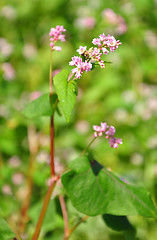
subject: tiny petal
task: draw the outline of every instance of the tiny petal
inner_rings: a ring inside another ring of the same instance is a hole
[[[104,134],[102,132],[98,132],[98,136],[102,136]]]
[[[106,48],[102,48],[103,54],[108,54],[109,52]]]
[[[54,46],[53,42],[50,42],[50,47],[53,47]]]
[[[108,126],[106,125],[108,124],[104,122],[103,124],[101,121],[101,131],[104,132],[105,132]]]
[[[61,47],[60,46],[56,46],[52,48],[57,51],[61,51]]]
[[[93,129],[97,132],[99,132],[101,129],[101,127],[96,125],[93,125]]]
[[[106,135],[111,136],[113,136],[114,135],[116,130],[115,129],[113,126],[110,126],[108,132],[107,130]]]
[[[78,50],[76,51],[80,54],[83,54],[86,50],[87,47],[85,46],[86,47],[80,46]]]
[[[98,136],[97,132],[94,132],[93,136],[96,137]]]

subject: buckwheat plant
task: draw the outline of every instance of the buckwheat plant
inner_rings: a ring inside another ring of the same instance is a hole
[[[58,195],[60,203],[64,222],[64,240],[69,239],[72,233],[80,223],[84,222],[89,216],[93,216],[102,215],[106,224],[116,230],[125,232],[129,230],[129,235],[131,232],[134,240],[135,236],[135,230],[127,218],[128,215],[140,215],[147,217],[156,218],[157,214],[156,209],[147,191],[144,187],[133,185],[118,177],[117,175],[100,164],[99,160],[95,160],[92,155],[88,153],[90,145],[99,138],[103,137],[109,141],[110,146],[114,152],[122,143],[122,139],[114,136],[116,131],[114,126],[108,126],[106,122],[102,122],[98,125],[93,125],[93,138],[83,152],[75,159],[69,163],[68,169],[64,173],[56,174],[54,159],[54,115],[58,108],[58,103],[67,122],[70,121],[71,114],[75,104],[78,90],[78,86],[80,79],[84,73],[86,74],[91,71],[96,67],[105,68],[105,62],[101,57],[115,51],[121,45],[120,41],[109,35],[101,34],[91,42],[93,45],[88,50],[86,46],[80,46],[77,50],[77,55],[72,57],[69,65],[73,67],[71,73],[64,69],[60,72],[52,80],[52,53],[55,51],[61,51],[61,47],[55,45],[60,41],[65,41],[65,30],[63,26],[56,26],[56,28],[51,28],[49,35],[50,37],[50,76],[49,78],[50,92],[42,95],[28,104],[23,111],[24,116],[32,118],[33,117],[48,116],[50,119],[50,156],[51,180],[43,205],[32,239],[37,240],[42,226],[43,222],[52,194],[57,182],[61,182],[74,207],[80,212],[86,215],[70,228],[66,206],[63,194]],[[51,221],[53,222],[53,217]]]

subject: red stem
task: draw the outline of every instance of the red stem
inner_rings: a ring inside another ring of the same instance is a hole
[[[32,240],[37,240],[39,236],[42,224],[47,210],[49,202],[51,198],[52,193],[56,183],[57,182],[53,180],[50,186],[46,195],[42,209],[39,217],[38,222],[36,227],[35,232],[32,238]]]
[[[69,238],[69,234],[68,221],[68,216],[65,202],[64,197],[60,195],[59,198],[61,206],[63,216],[64,222],[64,240],[67,240]]]
[[[55,176],[55,172],[54,159],[54,120],[53,116],[51,116],[50,125],[50,158],[51,158],[50,162],[51,172],[51,176]]]

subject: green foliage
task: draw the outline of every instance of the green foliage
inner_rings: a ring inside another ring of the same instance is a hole
[[[64,168],[68,161],[79,155],[93,133],[92,125],[105,121],[117,128],[117,137],[122,137],[124,143],[116,150],[110,149],[106,143],[100,139],[92,145],[90,150],[94,156],[103,165],[109,167],[129,181],[145,185],[153,197],[153,201],[157,202],[157,173],[156,169],[157,143],[156,109],[157,87],[156,83],[157,69],[157,53],[156,49],[157,43],[156,27],[157,23],[156,2],[148,0],[102,1],[71,1],[65,0],[45,1],[39,0],[35,1],[29,0],[25,1],[13,0],[9,1],[3,0],[0,4],[0,20],[1,24],[0,33],[0,124],[0,214],[9,220],[20,216],[20,210],[23,200],[24,186],[29,170],[30,149],[29,149],[26,136],[29,128],[18,113],[24,107],[32,92],[37,91],[43,93],[48,92],[48,79],[50,51],[48,34],[51,27],[63,24],[66,29],[66,42],[61,43],[62,51],[53,53],[53,70],[68,68],[68,63],[80,45],[90,47],[93,39],[103,32],[114,36],[123,43],[114,53],[103,58],[113,64],[106,64],[105,69],[96,68],[82,77],[79,81],[79,96],[76,102],[76,117],[71,119],[71,129],[67,124],[63,116],[55,115],[55,153],[57,161],[57,167]],[[49,150],[49,118],[31,119],[36,134],[36,138],[39,143],[39,150],[35,158],[34,179],[34,189],[31,199],[31,207],[37,204],[43,197],[47,189],[46,182],[49,175],[47,161]],[[87,223],[81,225],[75,233],[71,236],[71,240],[124,240],[123,234],[111,231],[98,221],[99,216],[88,219],[91,224],[89,229]],[[157,233],[156,222],[152,219],[144,218],[137,215],[129,218],[137,230],[138,240],[157,240]],[[104,16],[104,10],[109,8],[116,14],[123,17],[126,24],[126,32],[119,32],[118,21],[113,23]],[[40,236],[41,240],[63,239],[56,236],[62,230],[48,232],[45,237]],[[18,185],[13,180],[14,174],[21,172],[24,174],[24,182]],[[31,239],[36,222],[30,221],[26,230],[29,239]],[[95,24],[92,28],[83,24],[88,17],[93,17]],[[20,162],[19,166],[10,165],[13,158],[18,158]],[[14,70],[4,67],[4,63],[9,63]],[[11,193],[4,192],[5,187],[10,187]],[[47,102],[50,112],[49,98],[47,94]],[[132,240],[131,233],[126,235]],[[36,211],[36,220],[40,214]],[[3,46],[4,39],[8,45]],[[69,221],[71,224],[71,214],[69,214]],[[58,206],[56,212],[60,211]],[[11,47],[12,51],[9,53]]]
[[[61,107],[67,122],[71,121],[70,120],[71,114],[74,107],[76,101],[76,97],[78,92],[77,87],[77,81],[75,80],[70,80],[68,81],[69,72],[68,71],[63,69],[61,72],[54,77],[54,83],[58,96],[59,102],[60,100]]]
[[[58,228],[62,229],[63,227],[63,221],[61,217],[57,212],[55,204],[55,200],[54,199],[50,201],[47,212],[46,213],[42,227],[42,230],[46,233],[48,231],[52,231]],[[31,220],[34,225],[35,226],[38,220],[39,214],[41,210],[43,203],[44,202],[38,202],[37,204],[30,209],[29,214]]]
[[[156,217],[157,213],[148,193],[143,187],[136,186],[126,183],[119,179],[116,175],[109,171],[101,165],[95,160],[90,161],[87,157],[81,157],[70,163],[70,167],[72,170],[62,175],[62,182],[74,206],[81,212],[90,216],[94,216],[106,213],[116,215],[133,215],[138,214],[147,217]]]
[[[136,231],[135,229],[128,220],[129,219],[125,216],[118,216],[107,214],[105,214],[102,216],[107,226],[115,231],[123,231],[123,235],[125,236],[126,240],[133,240],[135,239]]]
[[[57,95],[54,93],[50,98],[50,94],[48,93],[45,94],[34,100],[29,103],[22,112],[27,118],[33,118],[43,116],[51,116],[53,114],[55,107],[57,103]]]
[[[3,240],[9,240],[15,237],[15,233],[11,230],[6,221],[2,218],[0,218],[0,239]]]

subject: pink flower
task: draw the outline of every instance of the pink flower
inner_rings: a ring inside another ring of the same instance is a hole
[[[55,43],[59,40],[63,42],[64,40],[65,42],[65,35],[63,34],[62,33],[66,31],[63,26],[61,26],[57,25],[56,28],[51,28],[49,35],[50,37],[50,42],[51,40],[50,44],[50,48],[51,46],[52,50],[61,51],[61,47],[58,46],[54,47]]]
[[[110,52],[105,48],[104,47],[102,48],[103,54],[108,54]]]
[[[101,131],[101,127],[96,125],[93,125],[93,129],[97,132]]]
[[[101,47],[101,40],[98,38],[94,38],[92,42],[94,45],[99,45],[97,46]]]
[[[80,54],[80,58],[76,56],[72,57],[72,61],[69,62],[69,65],[78,67],[74,69],[73,68],[72,73],[75,73],[75,78],[80,78],[84,70],[85,71],[87,72],[92,70],[94,65],[95,64],[99,64],[101,68],[105,68],[105,64],[103,60],[101,58],[102,54],[108,54],[110,49],[111,52],[114,52],[117,47],[121,44],[119,40],[116,40],[113,36],[107,35],[107,37],[104,33],[100,35],[99,38],[94,38],[92,42],[94,45],[98,45],[98,47],[91,47],[88,51],[86,46],[80,46],[78,50],[76,51]]]
[[[58,51],[61,51],[61,47],[59,46],[55,46],[51,49]]]
[[[127,30],[127,26],[123,17],[119,15],[118,16],[115,12],[114,13],[112,9],[105,9],[102,14],[104,17],[108,22],[116,27],[116,29],[115,29],[118,34],[122,34],[126,32]]]
[[[93,125],[94,134],[93,135],[95,138],[99,136],[102,136],[104,134],[107,136],[105,137],[109,139],[109,141],[110,147],[117,148],[118,148],[119,144],[122,144],[122,140],[123,139],[114,137],[115,132],[115,128],[112,126],[108,126],[107,123],[104,122],[103,124],[102,122],[100,126],[96,125]],[[109,129],[108,130],[108,131],[105,130]]]
[[[89,61],[88,63],[86,59],[85,61],[82,65],[83,68],[82,69],[87,72],[91,70],[92,69],[92,65]]]
[[[85,52],[87,47],[86,46],[84,47],[80,46],[78,50],[77,51],[80,55],[84,53]]]
[[[100,51],[101,50],[95,47],[92,52],[92,56],[94,56],[99,55]]]
[[[82,75],[82,73],[81,69],[77,68],[73,68],[75,69],[72,69],[72,73],[75,74],[75,78],[79,78],[79,80]]]
[[[101,131],[104,132],[105,132],[108,127],[107,123],[102,123],[101,121]]]
[[[115,24],[117,20],[117,15],[116,15],[114,11],[113,13],[113,10],[108,8],[104,10],[102,14],[103,14],[103,15],[108,21],[109,22],[113,24]]]
[[[69,65],[73,66],[76,65],[77,67],[77,65],[82,63],[82,58],[81,58],[77,56],[73,56],[75,57],[72,57],[72,61],[69,62]]]
[[[110,138],[109,137],[114,135],[116,130],[115,129],[113,126],[110,126],[108,131],[106,131],[106,136],[107,134],[106,138]]]
[[[73,58],[72,56],[72,61],[68,63],[70,64],[68,65],[75,66],[77,67],[73,69],[72,68],[72,73],[76,74],[75,75],[75,78],[80,78],[82,75],[83,71],[86,71],[87,72],[91,70],[92,66],[92,65],[89,61],[88,63],[86,59],[84,63],[82,60],[82,58],[75,56]]]
[[[84,23],[87,28],[89,29],[93,29],[95,25],[95,19],[92,17],[88,17],[84,19]]]
[[[2,65],[3,75],[4,79],[8,81],[12,81],[15,77],[16,74],[14,69],[12,65],[10,63],[6,62],[5,61]]]
[[[94,28],[96,22],[95,18],[91,17],[82,17],[84,18],[80,17],[76,19],[74,24],[75,24],[76,27],[80,29],[90,29],[90,30]]]
[[[59,35],[58,39],[63,42],[65,41],[65,35]]]
[[[98,62],[101,67],[101,68],[105,68],[105,65],[103,60],[101,60]]]
[[[118,144],[122,144],[122,139],[113,137],[110,137],[109,141],[110,145],[110,147],[117,148],[118,148]]]

